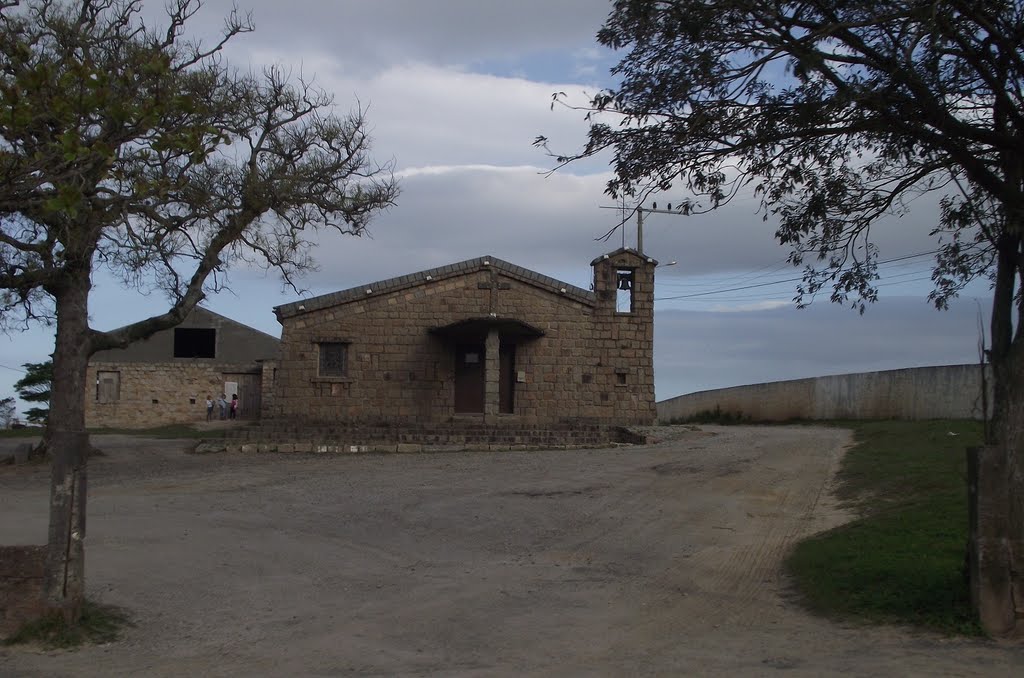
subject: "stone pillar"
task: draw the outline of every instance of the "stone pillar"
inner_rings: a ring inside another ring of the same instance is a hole
[[[500,361],[499,357],[500,339],[498,330],[490,328],[485,343],[485,378],[484,403],[485,423],[492,423],[496,421],[499,413],[499,395]]]

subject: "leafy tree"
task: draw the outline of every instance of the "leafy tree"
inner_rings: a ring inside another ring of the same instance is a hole
[[[863,307],[876,299],[877,250],[869,235],[880,216],[907,212],[913,198],[929,192],[941,196],[941,215],[933,230],[938,246],[931,300],[941,309],[969,281],[981,277],[992,281],[991,347],[987,354],[995,377],[990,466],[1006,481],[987,501],[1004,509],[999,524],[985,526],[990,535],[981,561],[981,619],[993,633],[1024,631],[1024,620],[1015,619],[1012,590],[1024,591],[1024,463],[1024,188],[1024,9],[1020,0],[925,0],[773,3],[750,0],[617,0],[597,39],[601,44],[625,53],[612,71],[616,84],[594,95],[586,107],[590,135],[582,151],[556,156],[562,164],[611,149],[615,174],[606,187],[609,194],[643,200],[650,194],[668,192],[683,214],[715,208],[746,190],[760,197],[762,214],[778,219],[777,240],[792,247],[790,261],[806,268],[796,301],[803,304],[823,289],[836,301]]]
[[[15,418],[16,405],[14,397],[8,397],[0,400],[0,429],[6,429],[10,427]]]
[[[90,354],[123,346],[179,323],[204,296],[222,288],[230,264],[244,262],[278,270],[286,283],[311,266],[312,237],[323,228],[358,236],[374,213],[392,204],[398,193],[391,168],[373,163],[362,110],[342,117],[333,113],[331,98],[304,80],[293,83],[279,67],[248,74],[231,69],[219,54],[228,40],[253,29],[248,18],[231,13],[217,42],[205,46],[184,37],[184,29],[199,8],[199,0],[170,0],[164,28],[157,30],[140,20],[141,0],[0,0],[0,319],[9,326],[40,320],[56,322],[48,441],[53,463],[45,588],[49,608],[75,622],[83,602],[87,435],[84,423],[85,375]],[[165,291],[169,300],[166,311],[108,333],[91,329],[88,318],[92,273],[102,266],[122,277],[126,285]]]
[[[20,399],[32,403],[49,403],[51,391],[51,384],[53,376],[53,365],[51,360],[44,363],[26,363],[22,365],[25,369],[25,376],[18,380],[14,385]],[[26,418],[31,422],[38,423],[46,423],[49,413],[49,406],[44,407],[32,407],[25,411]]]

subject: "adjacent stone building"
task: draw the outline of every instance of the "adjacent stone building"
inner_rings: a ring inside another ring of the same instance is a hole
[[[276,338],[198,306],[178,327],[157,333],[126,348],[99,352],[91,358],[87,374],[86,423],[88,427],[115,427],[140,428],[175,423],[203,421],[206,415],[206,397],[238,394],[240,403],[239,418],[258,419],[262,405],[262,376],[265,361],[276,359],[279,343]]]
[[[466,421],[494,425],[505,423],[525,425],[582,422],[621,425],[653,423],[655,416],[653,372],[653,287],[656,262],[629,249],[621,249],[593,260],[593,291],[587,291],[490,256],[486,256],[276,307],[282,331],[279,361],[264,373],[263,419],[323,425],[338,422],[417,424]]]

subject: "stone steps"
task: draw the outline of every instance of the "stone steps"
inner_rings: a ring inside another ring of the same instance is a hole
[[[605,447],[620,443],[638,443],[644,440],[627,429],[598,424],[532,425],[496,425],[457,422],[441,424],[371,424],[343,423],[332,425],[312,425],[271,423],[231,430],[223,442],[206,442],[196,451],[209,452],[223,450],[245,452],[323,453],[363,453],[376,452],[407,453],[433,451],[572,449]]]

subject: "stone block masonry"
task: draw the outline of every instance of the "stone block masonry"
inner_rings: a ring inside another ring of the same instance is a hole
[[[206,396],[211,395],[216,399],[223,391],[226,379],[239,379],[238,375],[254,373],[254,365],[225,363],[203,360],[181,360],[161,362],[91,362],[87,371],[86,422],[87,427],[145,428],[173,424],[205,421],[206,415]],[[255,418],[259,412],[242,412]],[[258,383],[260,377],[258,372],[251,378]]]
[[[330,425],[263,423],[259,426],[232,429],[224,441],[206,441],[203,451],[228,451],[248,454],[263,453],[340,454],[445,452],[456,451],[499,451],[598,448],[619,444],[644,444],[646,436],[624,427],[568,422],[539,425],[519,424],[507,420],[501,425],[462,422],[398,425],[358,423],[338,423]]]

